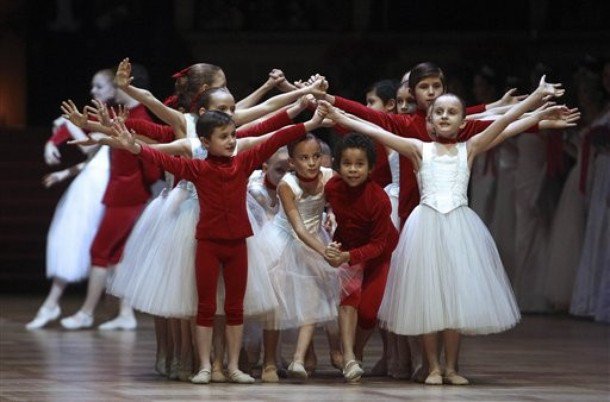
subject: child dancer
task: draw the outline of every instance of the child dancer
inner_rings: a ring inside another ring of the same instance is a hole
[[[48,295],[33,320],[26,324],[26,329],[38,329],[61,316],[59,301],[68,283],[81,281],[87,277],[90,265],[90,255],[88,249],[95,234],[104,210],[101,200],[108,181],[109,172],[108,147],[104,146],[96,150],[82,148],[83,152],[90,152],[89,161],[60,172],[55,172],[44,178],[47,187],[72,175],[78,174],[77,178],[72,182],[60,200],[56,208],[47,237],[46,265],[48,278],[52,278],[52,284]],[[61,156],[57,145],[71,138],[82,138],[86,134],[68,120],[62,117],[55,121],[53,135],[45,145],[44,157],[48,165],[59,164]],[[113,75],[111,70],[100,70],[93,76],[91,84],[91,94],[94,99],[103,102],[111,101],[116,93],[112,79]]]
[[[305,366],[305,355],[311,341],[316,324],[333,320],[337,317],[338,278],[335,271],[323,258],[325,246],[328,242],[328,236],[324,231],[321,224],[322,214],[326,203],[323,191],[324,186],[332,176],[332,170],[320,167],[321,159],[320,145],[315,135],[308,135],[288,145],[288,152],[294,173],[289,173],[281,180],[277,190],[281,203],[280,211],[275,217],[273,222],[266,225],[257,240],[261,241],[260,248],[266,248],[268,255],[267,266],[269,267],[271,279],[280,305],[279,310],[266,324],[265,354],[263,372],[265,381],[277,381],[275,351],[277,343],[277,332],[270,331],[291,328],[299,328],[297,343],[292,362],[288,368],[288,375],[299,378],[308,378]]]
[[[307,129],[316,129],[321,123],[324,115],[317,113],[307,122],[280,130],[267,141],[250,150],[233,157],[235,146],[235,126],[229,116],[221,112],[208,112],[198,121],[197,129],[208,152],[207,160],[192,160],[170,157],[135,142],[135,138],[124,126],[117,129],[121,146],[144,159],[155,162],[165,169],[193,182],[202,206],[196,236],[198,240],[196,255],[198,299],[199,298],[196,335],[200,358],[200,370],[191,380],[195,383],[209,383],[211,378],[211,352],[212,330],[216,308],[216,291],[219,267],[222,266],[225,285],[225,311],[227,318],[227,334],[229,354],[228,370],[230,382],[253,383],[254,379],[238,370],[238,358],[242,335],[243,305],[247,273],[246,238],[252,234],[246,211],[246,187],[248,175],[280,146],[305,134]]]
[[[440,96],[430,106],[429,120],[436,142],[426,143],[413,139],[401,139],[384,130],[346,117],[335,111],[329,116],[338,123],[377,138],[410,159],[416,172],[422,196],[421,204],[417,207],[405,225],[392,261],[386,292],[378,315],[388,329],[398,334],[413,335],[423,334],[424,345],[430,371],[425,384],[468,384],[468,380],[457,373],[460,334],[485,334],[503,331],[515,325],[520,317],[514,297],[491,236],[476,214],[467,207],[466,193],[470,168],[476,155],[500,143],[509,136],[505,133],[500,135],[507,126],[547,96],[556,94],[555,85],[547,84],[543,77],[538,88],[525,100],[511,109],[481,133],[464,143],[457,143],[458,132],[464,123],[465,107],[461,99],[449,94]],[[513,124],[521,125],[519,132],[564,107],[554,107],[534,114]],[[443,372],[439,361],[437,339],[442,331],[445,349],[445,368]]]
[[[334,235],[334,242],[326,248],[325,257],[335,266],[348,263],[350,270],[361,271],[363,276],[361,281],[349,295],[343,298],[339,312],[339,318],[345,363],[343,373],[347,382],[358,382],[363,372],[361,365],[364,347],[377,323],[377,314],[384,292],[391,255],[398,239],[398,234],[390,219],[391,206],[388,197],[382,188],[368,177],[375,162],[375,146],[370,139],[360,134],[353,134],[344,138],[335,149],[335,168],[341,177],[334,177],[325,185],[325,193],[337,221],[337,228]]]

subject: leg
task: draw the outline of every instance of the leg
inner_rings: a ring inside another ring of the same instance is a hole
[[[358,318],[358,312],[353,306],[345,305],[341,305],[339,311],[339,322],[343,349],[344,365],[343,374],[348,382],[358,382],[364,372],[361,367],[355,356],[354,351],[355,335]]]
[[[223,275],[225,286],[225,293],[226,335],[228,355],[227,369],[230,381],[237,383],[254,383],[254,379],[249,375],[244,373],[239,370],[239,357],[242,343],[243,333],[243,300],[246,290],[248,270],[247,248],[245,239],[234,241],[226,241],[223,247]]]
[[[164,318],[155,316],[154,319],[155,336],[157,345],[156,357],[155,370],[160,374],[164,376],[167,375],[167,370],[166,366],[167,358],[167,345],[168,320]]]
[[[178,379],[179,375],[180,362],[180,358],[182,351],[182,341],[180,323],[179,319],[173,318],[169,319],[173,342],[173,346],[172,357],[169,369],[168,376],[169,379],[174,380]]]
[[[341,370],[343,366],[343,356],[341,344],[341,338],[338,324],[338,320],[333,322],[326,325],[325,330],[330,350],[330,359],[331,365],[339,370]]]
[[[311,342],[315,328],[315,324],[307,324],[309,325],[304,325],[299,328],[297,343],[293,357],[292,362],[289,366],[288,371],[289,376],[299,378],[306,379],[308,375],[304,366],[305,356]]]
[[[120,299],[120,310],[119,315],[115,318],[100,325],[97,329],[104,330],[115,330],[119,329],[126,330],[132,330],[137,327],[137,323],[135,315],[133,309],[130,304],[123,299]]]
[[[193,369],[193,363],[192,359],[193,351],[193,341],[191,335],[190,320],[179,320],[181,342],[181,350],[178,377],[179,381],[187,381],[192,373]]]
[[[225,316],[217,315],[214,320],[213,339],[213,351],[212,374],[212,382],[226,382],[226,378],[224,374],[225,342]]]
[[[61,310],[59,306],[59,301],[68,283],[58,278],[54,278],[49,293],[47,297],[38,311],[34,319],[26,325],[26,329],[32,330],[44,327],[47,323],[56,319],[61,315]]]
[[[465,385],[469,383],[467,379],[457,374],[457,366],[459,357],[460,339],[460,333],[454,330],[445,330],[443,333],[443,340],[445,351],[445,373],[444,380],[453,385]]]
[[[279,338],[280,332],[277,330],[269,330],[265,329],[263,332],[263,345],[264,349],[263,360],[263,370],[262,368],[261,378],[263,382],[269,382],[274,383],[279,382],[276,363],[277,356],[276,352],[279,344]]]
[[[385,330],[379,327],[379,332],[382,342],[382,355],[376,363],[372,369],[371,374],[375,376],[384,376],[388,375],[388,366],[389,350],[388,339],[389,333]]]
[[[422,335],[424,349],[426,358],[428,362],[429,368],[429,374],[425,381],[426,384],[433,385],[438,385],[442,384],[442,372],[439,360],[438,351],[438,332],[426,334]]]
[[[69,329],[90,328],[93,324],[93,313],[105,288],[108,271],[105,267],[93,266],[91,269],[89,277],[86,297],[84,303],[79,311],[75,314],[69,317],[62,319],[61,323],[64,328]]]

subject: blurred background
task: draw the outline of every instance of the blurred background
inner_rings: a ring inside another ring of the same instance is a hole
[[[553,232],[570,221],[554,222],[568,175],[578,162],[580,131],[607,109],[608,93],[602,84],[603,71],[610,54],[610,16],[606,2],[555,0],[495,2],[484,1],[328,0],[247,1],[243,0],[86,0],[12,1],[0,0],[0,132],[2,182],[0,186],[0,292],[45,292],[49,285],[44,273],[46,235],[56,203],[70,181],[44,190],[40,178],[49,171],[65,168],[85,159],[81,153],[67,145],[62,146],[62,165],[51,168],[43,162],[43,147],[51,133],[51,122],[60,115],[59,104],[68,97],[81,106],[90,100],[91,76],[101,68],[114,68],[124,56],[148,68],[151,91],[161,100],[173,93],[171,74],[197,61],[221,65],[236,99],[240,99],[264,83],[271,69],[280,68],[291,82],[320,72],[330,81],[330,92],[364,102],[366,88],[376,81],[387,78],[398,79],[416,63],[432,60],[444,69],[450,91],[460,94],[470,105],[497,100],[508,88],[517,87],[522,94],[530,90],[543,72],[550,82],[563,82],[567,90],[565,103],[584,112],[579,130],[558,134],[566,152],[559,151],[562,167],[554,173],[542,175],[528,195],[532,209],[529,216],[521,220],[518,189],[506,196],[502,179],[503,155],[513,163],[532,149],[540,151],[541,158],[534,163],[522,161],[532,173],[548,171],[548,140],[541,134],[533,149],[516,142],[496,154],[490,178],[492,196],[477,210],[490,226],[495,222],[497,231],[492,230],[502,254],[506,252],[509,275],[524,269],[518,264],[530,264],[536,278],[520,279],[525,284],[514,283],[515,288],[544,287],[555,278],[550,260]],[[534,257],[525,255],[520,263],[514,237],[520,231],[544,230],[532,235],[528,244],[543,244]],[[503,215],[513,222],[508,247],[504,247],[495,213],[500,207],[514,212]],[[531,311],[566,311],[565,301],[533,301]],[[575,257],[576,264],[563,280],[573,282],[580,262]],[[499,199],[515,201],[498,207]],[[572,253],[581,255],[581,243]]]

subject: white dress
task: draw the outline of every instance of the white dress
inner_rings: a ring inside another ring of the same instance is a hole
[[[105,209],[102,200],[109,178],[109,148],[105,145],[100,148],[70,185],[62,196],[56,208],[47,237],[46,261],[47,277],[51,278],[56,277],[68,282],[80,281],[88,276],[91,263],[90,256],[90,247],[98,228]]]
[[[384,190],[387,193],[391,203],[391,218],[393,223],[398,230],[400,230],[400,219],[398,215],[398,204],[400,187],[399,186],[399,155],[397,151],[392,150],[388,157],[389,163],[392,179],[392,183],[386,186]]]
[[[477,214],[468,207],[467,190],[469,175],[466,144],[461,143],[447,149],[442,145],[434,143],[423,143],[422,167],[417,174],[421,197],[421,202],[410,215],[402,231],[398,245],[393,255],[385,292],[379,313],[381,325],[392,332],[403,335],[416,335],[451,329],[467,334],[485,334],[503,331],[515,325],[520,320],[520,314],[496,247],[489,232]]]
[[[258,249],[265,250],[267,257],[265,262],[279,305],[275,315],[267,324],[268,328],[278,329],[297,328],[303,325],[323,323],[336,319],[340,293],[338,271],[332,267],[318,254],[301,241],[293,230],[282,206],[273,221],[265,225],[260,236],[254,236],[259,243]],[[315,234],[325,245],[331,240],[322,227],[321,220],[326,201],[323,192],[312,196],[304,194],[294,173],[288,173],[281,180],[290,186],[295,195],[295,201],[304,225],[310,233]],[[321,167],[321,172],[324,185],[332,176],[333,170]]]

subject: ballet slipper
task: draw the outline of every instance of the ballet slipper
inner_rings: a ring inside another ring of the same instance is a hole
[[[430,372],[430,373],[426,378],[424,382],[427,385],[442,385],[443,383],[443,378],[441,374],[440,370],[434,370]]]
[[[267,383],[278,383],[279,381],[279,377],[277,371],[277,367],[273,365],[269,365],[264,367],[261,373],[261,378],[262,382]]]
[[[450,371],[445,373],[443,377],[443,382],[447,384],[454,385],[467,385],[469,384],[469,380],[462,376],[461,376],[454,371]]]

